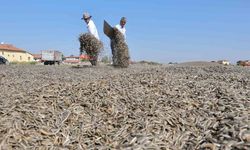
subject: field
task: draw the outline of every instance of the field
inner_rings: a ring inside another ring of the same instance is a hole
[[[84,66],[78,68],[64,65],[60,66],[18,65],[0,66],[0,149],[128,149],[170,149],[174,150],[181,149],[209,149],[213,150],[220,149],[250,149],[250,68],[246,67],[214,65],[215,64],[193,63],[167,65],[145,64],[134,64],[125,69],[114,68],[110,66],[104,65],[94,67]]]

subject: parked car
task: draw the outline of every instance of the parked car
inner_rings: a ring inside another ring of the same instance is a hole
[[[230,65],[230,62],[227,60],[220,60],[216,62],[220,63],[218,64],[226,65]]]
[[[4,64],[8,65],[9,63],[9,61],[5,58],[1,56],[0,57],[0,64]]]
[[[250,66],[250,61],[248,60],[242,61],[244,60],[239,60],[241,61],[237,61],[237,65],[242,66]]]

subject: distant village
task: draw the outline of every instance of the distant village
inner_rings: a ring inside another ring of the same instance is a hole
[[[12,64],[19,63],[40,63],[45,65],[49,65],[57,63],[60,64],[60,63],[67,64],[77,64],[83,61],[87,61],[89,59],[88,55],[84,54],[77,56],[69,55],[71,56],[64,56],[61,52],[57,51],[47,50],[41,50],[41,53],[37,54],[32,54],[25,50],[18,48],[15,46],[11,44],[6,44],[2,42],[1,44],[0,42],[0,58],[6,59],[9,63],[14,63]],[[250,60],[238,60],[236,65],[243,66],[250,66]],[[212,62],[224,65],[233,65],[227,60],[219,60],[215,61],[212,61]],[[53,55],[55,58],[50,58],[50,61],[44,59],[46,55],[47,58],[49,56],[44,54],[49,52],[52,53],[53,51]],[[108,62],[109,62],[108,58],[104,58],[105,60],[103,61]],[[56,57],[56,53],[57,54],[60,56],[57,59]],[[177,64],[171,62],[168,64]]]
[[[69,64],[75,64],[80,62],[81,61],[86,61],[89,59],[88,55],[81,54],[83,55],[79,56],[74,56],[72,55],[68,56],[64,56],[61,52],[53,50],[41,50],[41,52],[37,54],[33,54],[25,50],[18,48],[15,46],[11,44],[6,44],[2,42],[1,44],[0,42],[0,57],[4,58],[5,59],[10,63],[43,63],[48,65],[52,63],[46,63],[46,60],[44,60],[45,55],[47,57],[49,56],[42,52],[53,52],[53,54],[58,54],[59,56],[60,57],[56,57],[56,55],[53,56],[56,58],[49,58],[51,59],[50,61],[54,60],[55,62]]]

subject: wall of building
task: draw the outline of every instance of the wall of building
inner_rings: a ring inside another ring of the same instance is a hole
[[[65,60],[79,60],[79,58],[71,57],[66,57]]]
[[[30,54],[26,52],[18,52],[12,51],[0,50],[0,56],[2,56],[8,60],[10,62],[30,62],[34,61],[34,57]]]

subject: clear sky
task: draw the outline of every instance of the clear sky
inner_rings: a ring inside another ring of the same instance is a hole
[[[127,32],[127,41],[130,49],[130,53],[132,60],[142,60],[155,61],[164,63],[203,60],[212,61],[210,60],[227,59],[234,62],[240,59],[250,59],[250,0],[87,0],[0,0],[0,41],[13,44],[32,53],[38,53],[42,50],[47,49],[53,49],[62,51],[66,55],[79,55],[79,46],[78,37],[80,33],[87,32],[86,25],[81,19],[83,12],[87,11],[93,16],[92,18],[96,25],[101,39],[104,43],[106,48],[104,53],[110,54],[109,39],[103,34],[103,19],[107,20],[111,25],[115,26],[119,21],[122,16],[126,16],[128,21],[126,26]]]

